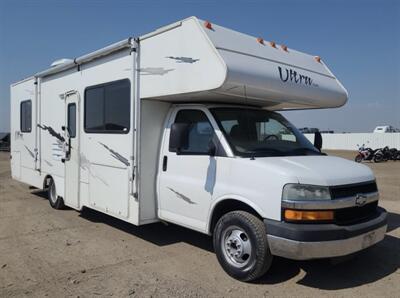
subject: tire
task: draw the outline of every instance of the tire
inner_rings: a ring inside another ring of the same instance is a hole
[[[61,197],[57,196],[56,187],[56,186],[53,179],[51,177],[50,179],[47,192],[48,192],[48,199],[50,204],[52,208],[59,210],[65,208],[63,200]]]
[[[384,159],[383,160],[383,155],[381,154],[375,154],[373,158],[373,161],[376,163],[382,162]]]
[[[356,162],[360,163],[363,159],[362,155],[360,154],[358,154],[355,158],[355,162]]]
[[[214,248],[216,253],[217,258],[224,271],[232,277],[241,281],[249,282],[256,279],[265,274],[271,265],[273,257],[268,246],[266,230],[264,223],[257,217],[245,211],[232,211],[221,217],[215,227],[213,237]]]

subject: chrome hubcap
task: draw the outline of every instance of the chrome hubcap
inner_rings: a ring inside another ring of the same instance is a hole
[[[237,227],[230,227],[225,230],[223,234],[221,246],[223,250],[226,260],[232,265],[236,267],[242,267],[246,266],[249,262],[251,257],[252,247],[251,242],[248,236],[241,228]]]

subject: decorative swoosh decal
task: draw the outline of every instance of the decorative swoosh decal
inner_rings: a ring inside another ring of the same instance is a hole
[[[104,143],[98,142],[100,144],[110,152],[112,157],[113,157],[121,162],[127,166],[131,165],[130,164],[128,160],[117,152],[110,148],[106,145]]]
[[[43,125],[37,124],[38,127],[44,130],[47,130],[51,136],[52,136],[63,142],[65,142],[65,138],[59,133],[58,133],[50,126]]]
[[[186,202],[190,204],[196,204],[196,203],[186,196],[180,193],[169,187],[167,187],[168,189],[174,193],[180,198],[184,200]]]
[[[35,154],[25,145],[24,145],[26,149],[33,159],[34,157],[35,159]]]
[[[168,73],[169,72],[173,71],[175,69],[167,69],[160,67],[148,67],[144,68],[140,68],[139,70],[142,76],[143,75],[164,75]]]
[[[189,63],[191,64],[196,62],[200,60],[201,59],[194,59],[190,57],[181,57],[167,56],[166,58],[174,60],[178,63]]]

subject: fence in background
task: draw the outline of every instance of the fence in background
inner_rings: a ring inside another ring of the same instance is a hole
[[[323,144],[323,149],[344,150],[358,150],[357,144],[361,145],[365,143],[365,146],[373,149],[380,148],[387,146],[391,148],[395,148],[400,149],[400,133],[336,133],[332,134],[322,134]],[[304,134],[313,144],[314,140],[314,134]]]

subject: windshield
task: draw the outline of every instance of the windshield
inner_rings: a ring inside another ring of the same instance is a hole
[[[276,113],[260,109],[240,108],[230,108],[220,107],[210,109],[220,128],[223,132],[232,149],[236,155],[244,157],[292,156],[307,155],[322,155],[298,130],[281,115]]]

